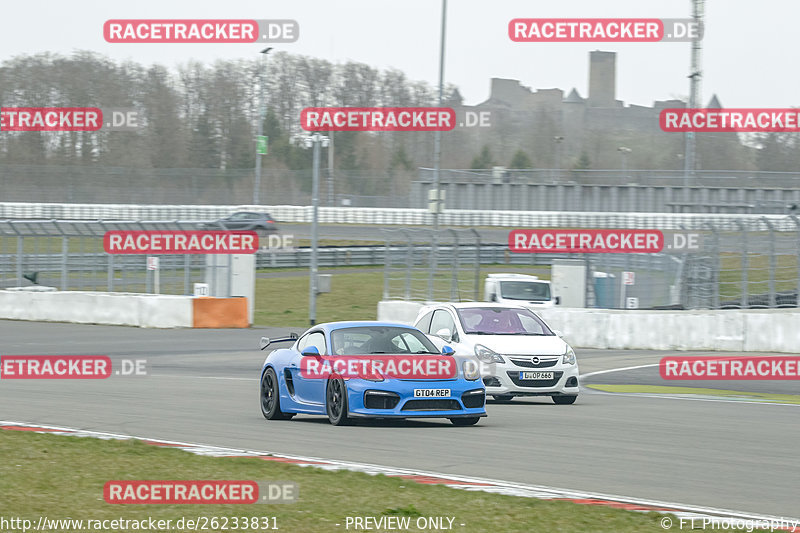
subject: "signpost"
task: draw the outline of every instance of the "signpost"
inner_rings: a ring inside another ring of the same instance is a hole
[[[635,272],[631,271],[622,271],[622,284],[620,294],[620,307],[624,309],[629,308],[638,308],[638,298],[637,301],[637,307],[631,307],[629,306],[631,298],[627,298],[627,286],[633,286],[635,283]]]
[[[193,292],[195,297],[209,297],[209,283],[193,283]]]
[[[159,294],[159,257],[155,256],[147,256],[147,271],[154,271],[154,293]]]
[[[257,136],[256,150],[258,155],[268,155],[268,136]]]

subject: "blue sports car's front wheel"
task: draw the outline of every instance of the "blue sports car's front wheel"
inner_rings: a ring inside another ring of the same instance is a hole
[[[292,413],[285,413],[281,411],[280,404],[280,395],[277,377],[276,373],[272,368],[268,368],[262,376],[260,387],[260,400],[261,410],[264,417],[269,420],[286,420],[290,419],[295,415]]]
[[[451,423],[457,426],[467,426],[474,425],[478,423],[481,417],[461,417],[455,418],[455,417],[450,419]]]
[[[348,416],[348,411],[347,390],[344,382],[341,378],[337,377],[329,380],[327,385],[326,398],[326,409],[329,420],[332,425],[340,426],[349,424],[350,420]]]

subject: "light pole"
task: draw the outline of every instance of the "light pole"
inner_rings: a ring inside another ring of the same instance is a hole
[[[433,187],[435,192],[435,210],[433,216],[434,236],[439,227],[439,213],[442,207],[440,193],[440,169],[441,147],[441,131],[437,129],[434,134],[434,183]],[[442,108],[443,100],[443,88],[445,47],[446,25],[447,0],[442,0],[441,28],[440,41],[439,74],[438,97],[438,107]]]
[[[441,133],[441,131],[437,129],[434,134],[434,179],[433,188],[435,196],[433,218],[433,229],[431,243],[429,262],[430,263],[428,285],[428,296],[429,300],[433,298],[433,287],[435,272],[438,268],[438,243],[439,215],[442,208],[442,202],[440,186]],[[441,28],[440,41],[439,68],[438,101],[438,107],[441,109],[443,102],[444,65],[445,51],[446,24],[447,0],[442,0]]]
[[[325,147],[329,147],[329,138],[318,133],[313,133],[312,135],[306,136],[298,136],[297,139],[303,142],[306,148],[313,148],[312,194],[312,216],[311,239],[310,277],[309,288],[309,320],[312,327],[316,322],[316,299],[318,292],[318,263],[317,259],[318,251],[318,220],[319,186],[320,146]]]
[[[327,203],[329,207],[335,206],[334,183],[334,131],[330,131],[330,143],[328,147],[328,160],[327,183]]]
[[[690,90],[688,106],[690,112],[698,106],[700,101],[700,96],[702,76],[701,58],[702,50],[702,46],[701,39],[697,36],[692,40],[691,53],[691,60],[690,73],[688,77],[690,80]],[[684,163],[684,186],[687,196],[690,177],[694,177],[696,172],[696,134],[692,131],[687,131],[685,138]],[[691,0],[692,6],[692,17],[696,25],[702,24],[704,17],[704,0]]]
[[[267,55],[272,50],[271,46],[260,51],[261,57],[261,64],[259,68],[259,115],[257,127],[256,157],[254,186],[253,197],[253,204],[257,206],[260,202],[261,168],[261,157],[262,153],[260,149],[259,144],[263,135],[263,124],[265,116],[264,99],[264,84],[263,73]]]

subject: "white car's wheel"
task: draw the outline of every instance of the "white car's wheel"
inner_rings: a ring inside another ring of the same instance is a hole
[[[577,395],[563,395],[559,396],[552,396],[552,399],[555,404],[560,405],[574,404],[577,399]]]
[[[513,395],[493,395],[493,399],[498,402],[507,402],[511,401],[514,397]]]

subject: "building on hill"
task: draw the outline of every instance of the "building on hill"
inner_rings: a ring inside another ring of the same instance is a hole
[[[489,99],[474,106],[460,106],[459,111],[491,112],[491,127],[470,133],[467,146],[471,150],[488,144],[500,165],[510,161],[513,153],[520,149],[529,154],[536,168],[574,169],[581,159],[590,161],[590,168],[612,169],[621,167],[619,147],[630,148],[629,168],[678,170],[683,167],[683,134],[661,132],[659,124],[659,113],[664,109],[685,107],[685,101],[672,99],[655,101],[652,106],[628,105],[616,98],[616,52],[595,50],[589,53],[589,80],[587,97],[583,97],[577,88],[572,88],[566,96],[562,88],[532,89],[513,79],[492,78]],[[744,164],[747,150],[742,146],[736,134],[698,134],[698,168],[719,168],[714,152],[726,154],[728,165]],[[708,108],[721,107],[715,94],[708,104]]]

